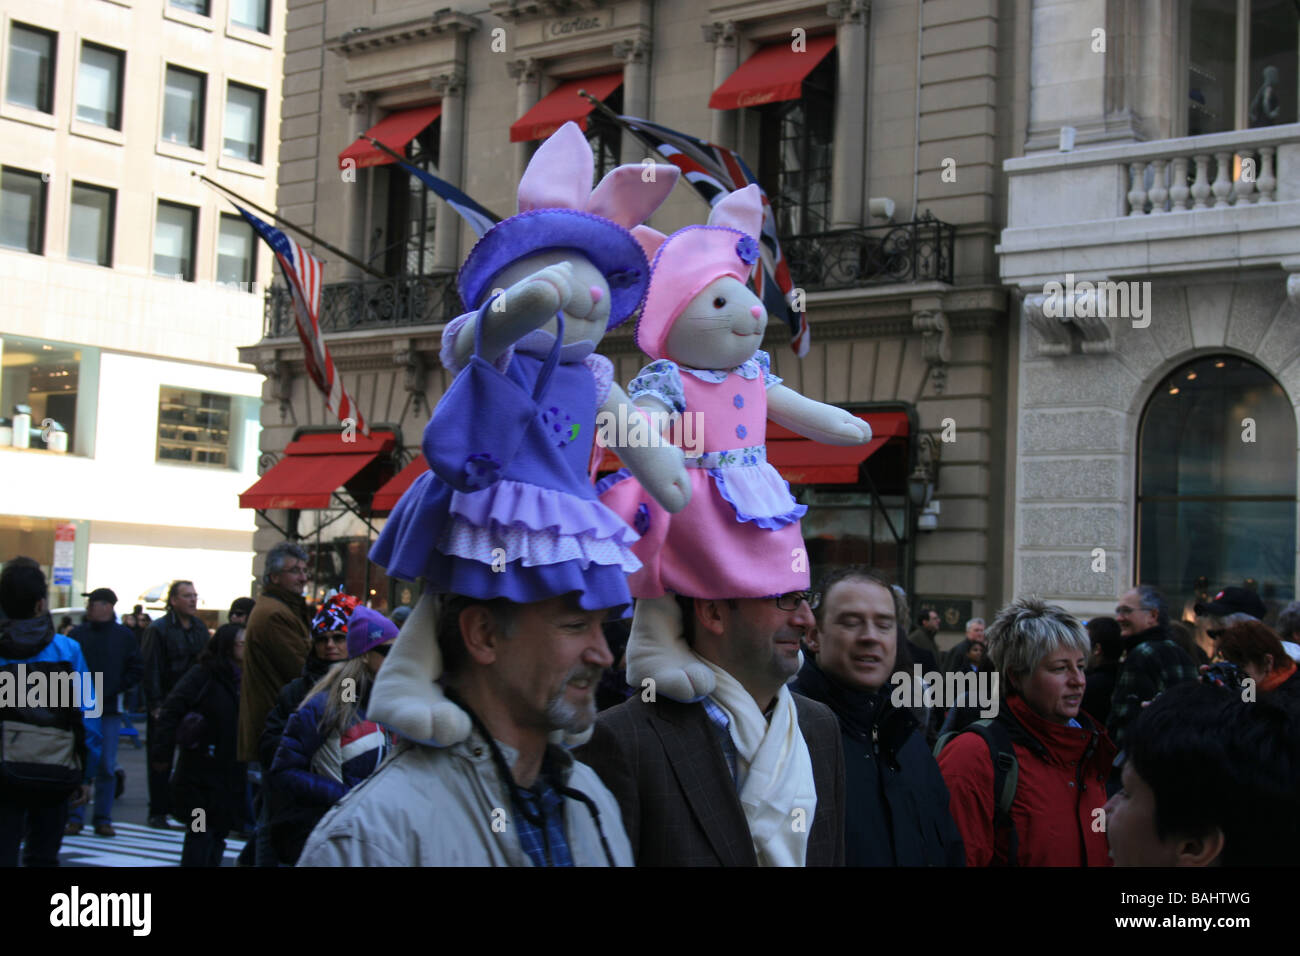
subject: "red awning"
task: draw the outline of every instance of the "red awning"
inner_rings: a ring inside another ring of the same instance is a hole
[[[510,142],[521,142],[542,139],[549,136],[567,121],[576,121],[582,129],[586,130],[586,117],[595,108],[588,100],[578,95],[578,90],[583,89],[601,102],[623,83],[623,71],[566,81],[544,97],[510,127]]]
[[[357,434],[354,441],[345,441],[342,431],[305,434],[289,444],[282,459],[240,496],[240,507],[260,510],[279,509],[320,509],[329,507],[334,491],[351,481],[382,454],[391,452],[397,441],[391,432],[374,431],[369,437]]]
[[[873,439],[864,445],[848,446],[826,445],[803,437],[771,421],[767,423],[766,445],[768,460],[786,480],[793,484],[856,484],[859,479],[859,465],[893,438],[905,438],[909,433],[909,422],[905,412],[862,412],[853,414],[872,425]],[[622,467],[617,455],[607,448],[598,472],[608,473]]]
[[[372,137],[400,154],[411,140],[440,116],[442,108],[439,104],[392,113],[374,126],[339,154],[339,167],[344,168],[345,161],[349,159],[355,161],[356,167],[361,168],[392,163],[393,158],[367,141],[364,136]]]
[[[799,51],[793,50],[790,40],[764,46],[757,51],[715,90],[709,100],[708,106],[713,109],[735,109],[800,98],[802,94],[802,82],[835,45],[835,35],[830,34],[807,38],[805,49]]]
[[[392,510],[402,495],[421,474],[428,470],[428,463],[421,453],[377,491],[373,499],[371,511],[376,514],[386,514]]]

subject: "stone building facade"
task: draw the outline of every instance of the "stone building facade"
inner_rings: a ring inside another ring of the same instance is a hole
[[[424,108],[438,117],[414,136],[405,154],[502,216],[514,213],[514,187],[535,143],[519,135],[518,120],[566,82],[613,83],[609,107],[736,149],[753,167],[786,221],[781,241],[797,286],[805,289],[812,350],[800,360],[791,352],[787,327],[773,320],[765,343],[778,374],[802,393],[861,412],[901,416],[906,433],[863,465],[879,495],[864,481],[799,488],[812,507],[804,534],[827,561],[872,560],[946,615],[945,629],[958,629],[966,616],[991,614],[1011,588],[1016,401],[1020,354],[1019,303],[1000,277],[996,245],[1006,226],[1006,160],[1019,154],[1029,110],[1029,0],[836,0],[545,2],[498,0],[489,9],[406,0],[288,0],[278,204],[281,215],[372,266],[382,280],[336,260],[327,265],[323,326],[344,381],[370,422],[393,428],[396,469],[417,455],[423,426],[448,383],[437,356],[443,324],[462,310],[450,282],[476,236],[445,203],[419,193],[388,163],[340,169],[339,154],[377,122]],[[304,426],[336,427],[303,370],[302,354],[281,298],[271,297],[263,339],[240,352],[267,375],[261,445],[269,469]],[[710,94],[764,48],[830,42],[833,50],[808,72],[795,100],[710,110]],[[301,510],[294,531],[313,541],[318,520],[331,522],[321,533],[360,549],[382,519]],[[641,161],[648,149],[593,115],[587,130],[599,162]],[[706,205],[683,183],[650,222],[665,233],[707,218]],[[601,343],[625,384],[645,362],[625,326]],[[287,530],[284,510],[269,509],[257,520],[259,557]],[[365,579],[379,605],[403,597]]]

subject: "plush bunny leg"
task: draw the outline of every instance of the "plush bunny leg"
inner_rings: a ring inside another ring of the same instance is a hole
[[[696,659],[683,637],[681,612],[672,594],[657,598],[638,599],[626,651],[626,679],[635,691],[640,691],[646,678],[653,680],[654,692],[682,702],[696,702],[711,693],[717,682],[708,667]]]
[[[432,593],[424,593],[402,627],[390,653],[376,677],[372,690],[367,717],[390,728],[415,741],[441,747],[449,746],[468,738],[471,728],[470,718],[460,707],[447,700],[441,688],[435,681],[441,676],[443,664],[435,636],[436,599]]]
[[[690,501],[691,489],[683,461],[683,452],[661,436],[651,436],[657,427],[653,418],[646,418],[643,430],[637,429],[646,436],[646,442],[617,443],[616,448],[622,462],[641,485],[663,508],[672,513],[680,512]],[[627,395],[617,383],[613,383],[601,412],[613,415],[613,421],[631,421],[642,416],[642,411],[628,399]]]
[[[864,421],[837,407],[812,400],[783,385],[776,385],[767,391],[768,413],[770,419],[791,430],[825,444],[840,445],[862,444],[872,439],[871,427]]]

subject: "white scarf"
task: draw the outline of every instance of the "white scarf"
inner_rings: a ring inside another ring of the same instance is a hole
[[[799,727],[797,711],[791,692],[784,684],[778,693],[770,724],[765,720],[753,698],[734,677],[711,662],[698,657],[715,675],[717,682],[711,697],[730,717],[730,733],[738,751],[739,767],[743,781],[739,795],[760,866],[805,866],[807,842],[817,803],[816,787],[809,750]]]

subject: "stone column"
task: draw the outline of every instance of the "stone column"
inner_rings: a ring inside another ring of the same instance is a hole
[[[441,96],[442,111],[441,115],[438,175],[453,186],[461,189],[464,146],[464,73],[438,75],[432,82],[433,87]],[[434,270],[454,270],[459,261],[461,217],[446,202],[438,202],[435,235],[435,253],[433,266]]]
[[[838,20],[836,38],[838,68],[834,120],[835,124],[832,160],[832,204],[831,215],[833,228],[854,228],[862,226],[866,144],[866,106],[869,46],[867,32],[870,7],[870,0],[837,0],[827,5],[827,14]]]
[[[737,39],[734,21],[703,24],[703,32],[705,41],[714,45],[714,63],[713,90],[721,85],[739,66]],[[737,110],[711,110],[711,142],[735,150],[737,131]]]
[[[362,169],[340,169],[342,179],[341,234],[343,248],[353,257],[363,262],[366,258],[366,211],[369,177],[362,175]],[[348,130],[353,142],[370,127],[370,113],[371,97],[363,93],[350,92],[340,94],[339,101],[342,108],[348,115]],[[354,281],[363,278],[362,270],[350,263],[341,262],[342,274],[345,281]]]
[[[507,67],[509,74],[516,82],[516,120],[520,118],[537,103],[540,97],[539,88],[540,71],[535,60],[530,58],[508,62]],[[521,179],[531,155],[530,144],[526,142],[514,143],[515,182]]]
[[[650,87],[649,64],[651,45],[649,38],[638,38],[618,41],[613,46],[614,55],[623,62],[623,114],[647,119],[650,105]],[[625,130],[621,138],[621,162],[625,164],[640,162],[646,155],[647,149],[633,134]]]

